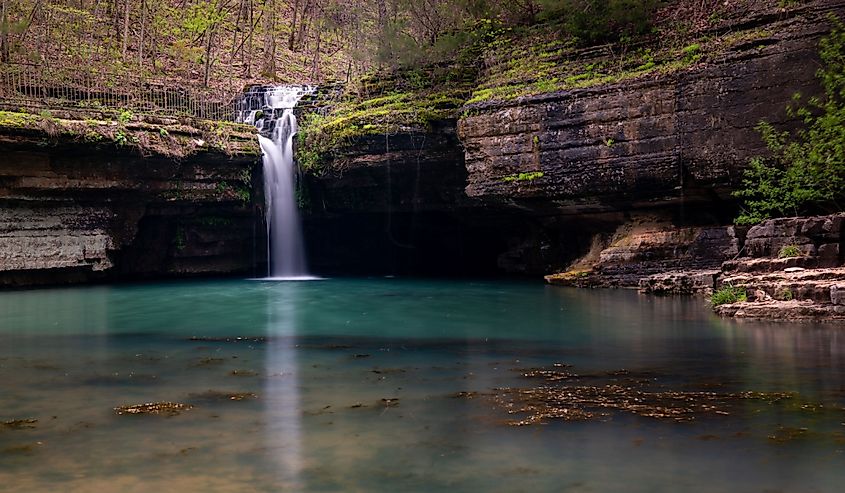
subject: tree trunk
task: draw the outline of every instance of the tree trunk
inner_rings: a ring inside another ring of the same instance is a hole
[[[264,19],[264,58],[262,70],[265,76],[269,77],[275,80],[276,74],[276,47],[275,24],[276,15],[275,10],[275,0],[266,0],[265,4]]]
[[[316,45],[314,53],[313,63],[312,68],[312,80],[316,82],[321,78],[320,63],[321,37],[322,38],[320,28],[316,32]]]
[[[138,61],[139,67],[143,67],[144,48],[145,38],[146,11],[146,0],[141,0],[141,22],[139,40],[139,46]]]
[[[297,23],[298,9],[299,11],[300,0],[294,0],[292,11],[289,39],[288,42],[288,47],[290,51],[294,51],[294,48],[296,40]]]
[[[125,6],[124,13],[123,26],[122,49],[122,53],[123,61],[126,62],[126,58],[128,46],[129,28],[129,20],[130,4],[130,0],[125,0],[124,5]]]
[[[254,19],[254,7],[251,0],[250,0],[249,11],[249,22],[250,30],[248,36],[248,48],[241,51],[242,59],[246,59],[246,78],[251,78],[253,51],[253,46],[254,34],[258,21]]]
[[[204,86],[207,87],[209,86],[210,75],[210,71],[212,60],[212,51],[214,32],[213,27],[210,27],[207,33],[206,45],[205,60],[204,82]]]
[[[312,0],[304,0],[304,4],[300,15],[298,32],[297,37],[297,41],[300,46],[304,44],[307,34],[311,18],[308,14],[310,13],[312,5]]]
[[[0,6],[0,25],[0,62],[4,63],[8,63],[10,60],[9,35],[9,28],[7,6],[8,0],[2,0],[2,4]]]

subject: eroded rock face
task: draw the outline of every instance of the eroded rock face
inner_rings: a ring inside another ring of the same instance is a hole
[[[467,197],[464,191],[466,180],[463,149],[456,135],[454,121],[442,121],[430,130],[416,129],[405,134],[367,136],[335,154],[320,176],[306,175],[303,185],[305,204],[304,229],[311,270],[326,275],[348,274],[363,275],[397,274],[450,275],[485,275],[509,270],[498,268],[498,257],[509,249],[511,242],[528,239],[533,251],[535,233],[543,228],[530,212],[486,203]],[[546,266],[528,260],[528,256],[520,255],[514,267],[517,272],[544,273]]]
[[[840,244],[842,240],[843,224],[845,224],[845,213],[826,216],[800,217],[773,219],[766,221],[749,229],[745,246],[747,256],[756,258],[771,256],[777,256],[784,247],[797,247],[805,256],[811,256],[816,260],[815,264],[808,267],[834,267],[840,265]]]
[[[730,200],[730,191],[738,182],[749,158],[764,153],[765,147],[754,127],[764,119],[778,126],[789,123],[785,109],[797,90],[808,96],[817,91],[818,41],[825,34],[827,6],[809,10],[805,16],[779,22],[749,18],[771,33],[752,42],[738,44],[709,64],[694,65],[675,73],[596,87],[527,97],[509,103],[482,103],[468,106],[459,126],[459,135],[466,150],[467,194],[471,197],[492,200],[540,200],[553,203],[558,211],[567,213],[723,200]]]
[[[404,135],[368,136],[333,153],[333,164],[324,175],[306,177],[309,208],[304,219],[312,263],[330,273],[350,266],[379,265],[368,273],[515,273],[532,275],[562,270],[591,249],[597,237],[603,245],[591,263],[599,263],[605,271],[601,285],[637,286],[640,278],[669,270],[715,268],[737,254],[745,232],[723,227],[737,215],[732,194],[750,157],[766,152],[755,126],[764,119],[783,129],[797,124],[784,110],[798,90],[806,97],[818,92],[818,42],[829,30],[825,15],[844,9],[841,1],[811,3],[800,16],[759,15],[739,21],[743,30],[757,30],[755,37],[672,74],[657,74],[613,84],[522,98],[512,102],[491,102],[468,105],[457,122],[442,122],[431,129],[414,129]],[[606,241],[635,215],[662,214],[662,227],[645,233],[638,244],[614,245]],[[832,264],[841,257],[838,243],[813,244]],[[577,272],[573,284],[591,283]],[[455,270],[472,263],[473,270]]]
[[[794,300],[782,301],[773,300],[761,302],[727,304],[715,308],[716,313],[723,317],[730,317],[742,319],[763,320],[811,320],[819,322],[839,322],[845,318],[845,310],[840,306],[835,305]]]
[[[547,276],[546,280],[552,284],[587,287],[638,287],[648,291],[669,294],[688,294],[698,291],[705,291],[713,287],[713,271],[717,271],[723,262],[737,255],[741,247],[741,239],[733,226],[677,226],[669,218],[652,215],[642,215],[631,218],[619,227],[610,235],[598,235],[594,240],[591,252],[572,264],[564,273]]]
[[[419,129],[398,135],[376,135],[359,138],[351,145],[336,153],[331,162],[326,165],[326,171],[319,176],[307,176],[305,184],[309,197],[311,216],[345,213],[417,212],[453,210],[471,204],[463,191],[466,180],[466,172],[463,163],[463,150],[455,132],[455,121],[444,121],[430,131]]]
[[[134,150],[116,148],[96,148],[68,142],[54,141],[43,142],[34,138],[4,139],[0,147],[3,158],[0,162],[0,286],[46,284],[127,278],[233,273],[252,273],[253,265],[264,257],[260,211],[254,208],[257,198],[252,176],[260,171],[256,156],[227,157],[221,153],[206,152],[179,160],[156,155],[142,156]]]

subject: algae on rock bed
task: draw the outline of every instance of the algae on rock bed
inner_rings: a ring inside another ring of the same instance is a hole
[[[619,412],[674,422],[691,422],[707,417],[725,416],[749,411],[749,403],[758,403],[760,409],[767,407],[776,408],[778,412],[821,412],[820,407],[802,399],[798,394],[787,392],[762,392],[746,390],[718,392],[713,390],[713,384],[705,380],[688,382],[681,388],[674,388],[664,382],[672,379],[658,371],[632,371],[624,370],[579,374],[568,365],[559,364],[548,368],[513,369],[527,379],[540,380],[539,384],[530,386],[498,388],[489,393],[468,392],[457,397],[486,398],[515,418],[506,421],[507,425],[518,426],[541,424],[554,420],[572,421],[607,420],[615,413]],[[823,412],[842,412],[842,409],[824,409]]]
[[[194,405],[180,403],[168,402],[156,402],[154,403],[149,403],[134,405],[119,406],[114,408],[115,413],[119,415],[161,415],[169,417],[176,416],[186,411],[193,409]]]

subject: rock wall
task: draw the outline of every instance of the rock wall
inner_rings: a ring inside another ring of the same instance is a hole
[[[586,88],[465,106],[459,119],[448,119],[393,135],[368,135],[331,151],[332,162],[320,175],[304,175],[299,192],[305,215],[306,240],[315,272],[375,274],[544,274],[571,267],[576,283],[589,283],[588,267],[601,274],[599,285],[635,286],[641,276],[681,267],[712,268],[729,259],[744,242],[744,231],[726,227],[737,209],[730,196],[749,157],[765,151],[755,126],[763,118],[784,129],[794,125],[784,110],[797,90],[807,96],[817,93],[818,40],[829,30],[825,17],[831,11],[844,14],[845,0],[809,2],[797,16],[766,12],[736,21],[756,34],[683,69]],[[91,136],[88,121],[57,125],[28,118],[0,122],[0,285],[226,273],[253,273],[264,260],[264,228],[261,220],[260,169],[255,142],[237,141],[236,149],[251,145],[253,151],[230,153],[218,127],[193,134],[180,123],[164,133],[157,122],[130,122],[124,129],[104,115]],[[799,244],[839,258],[837,244],[802,235]],[[748,248],[776,248],[763,231],[751,231]],[[114,146],[113,139],[146,143],[144,156],[130,146]],[[172,143],[191,146],[191,153],[173,153]]]
[[[451,273],[513,273],[535,275],[564,270],[594,248],[604,285],[636,286],[639,277],[696,263],[695,268],[715,268],[735,254],[742,232],[727,227],[738,212],[732,194],[750,157],[766,152],[755,126],[764,119],[783,129],[797,125],[785,112],[795,93],[817,95],[818,41],[830,30],[826,17],[831,12],[845,14],[845,1],[827,0],[806,3],[797,14],[781,15],[780,10],[762,12],[734,21],[712,36],[725,38],[724,49],[673,73],[658,72],[618,83],[520,98],[512,101],[470,104],[463,108],[461,118],[399,135],[366,136],[332,151],[333,162],[321,176],[306,176],[303,197],[309,208],[304,221],[313,264],[334,271],[353,264],[363,273],[366,265],[379,265],[378,272],[435,273],[439,267]],[[613,237],[640,238],[630,246],[614,246]],[[729,41],[732,30],[751,35]],[[624,232],[633,225],[642,230]]]
[[[599,234],[594,237],[589,253],[572,264],[564,272],[547,276],[547,281],[553,284],[583,287],[638,287],[642,279],[661,273],[685,270],[718,270],[722,263],[737,256],[741,248],[743,231],[731,226],[678,226],[667,217],[652,214],[631,217],[611,234]]]
[[[455,130],[456,121],[442,121],[430,130],[416,130],[397,135],[373,135],[360,138],[336,155],[324,173],[318,176],[309,175],[305,184],[309,200],[309,213],[313,216],[350,213],[429,211],[445,211],[473,205],[463,192],[466,181],[466,173],[463,163],[463,151]]]
[[[758,26],[758,35],[751,41],[738,43],[704,63],[695,64],[672,74],[645,77],[602,86],[521,98],[510,102],[481,103],[467,106],[459,125],[459,135],[466,151],[467,195],[481,199],[543,204],[563,213],[580,213],[599,210],[624,210],[682,203],[730,201],[730,193],[750,157],[766,152],[755,126],[763,118],[778,126],[790,126],[785,109],[797,91],[807,95],[817,93],[818,41],[828,30],[826,16],[831,10],[842,13],[843,1],[816,2],[799,15],[782,20],[768,12],[742,21],[744,27]]]
[[[260,162],[254,154],[227,155],[209,150],[178,159],[156,155],[143,156],[135,149],[112,145],[104,146],[82,145],[61,137],[31,134],[12,136],[7,133],[0,141],[0,276],[0,286],[6,286],[212,274],[251,273],[265,257],[261,211],[254,205],[259,203]]]
[[[529,237],[531,217],[522,211],[497,207],[465,196],[466,173],[463,163],[463,150],[455,133],[455,121],[443,121],[428,131],[419,130],[399,135],[378,135],[360,139],[335,157],[328,171],[320,176],[306,175],[302,185],[302,202],[306,204],[304,227],[310,262],[314,271],[327,275],[345,274],[484,275],[501,272],[497,267],[498,256],[507,250],[512,236]]]
[[[765,221],[749,229],[742,251],[742,257],[723,263],[713,288],[727,287],[742,290],[745,299],[715,307],[718,314],[731,317],[767,319],[811,319],[821,321],[831,321],[845,319],[845,270],[841,248],[844,238],[845,213],[825,216],[782,218]]]
[[[841,264],[842,257],[843,225],[845,221],[845,214],[834,214],[836,215],[794,218],[782,218],[766,221],[749,229],[744,247],[746,256],[754,258],[778,256],[784,248],[795,247],[805,256],[817,259],[818,267],[835,267]]]

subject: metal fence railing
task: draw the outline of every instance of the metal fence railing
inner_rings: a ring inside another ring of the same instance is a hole
[[[180,85],[174,82],[147,78],[125,74],[116,74],[84,69],[64,70],[51,70],[39,65],[17,64],[1,64],[0,69],[0,102],[17,107],[36,110],[51,109],[109,109],[130,110],[136,113],[166,116],[184,116],[209,120],[232,121],[236,120],[236,105],[240,97],[240,92],[232,87],[209,87]]]

